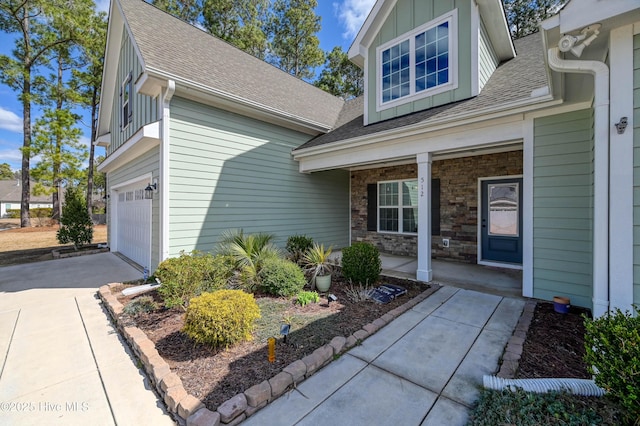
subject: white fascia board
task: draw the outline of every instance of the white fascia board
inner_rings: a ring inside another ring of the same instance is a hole
[[[348,58],[357,64],[364,63],[364,58],[366,57],[368,49],[398,0],[377,0],[362,26],[355,39],[348,51]]]
[[[167,86],[167,81],[159,78],[150,76],[147,72],[143,72],[138,78],[135,83],[135,92],[140,94],[154,98],[162,93],[163,88]]]
[[[516,114],[508,118],[502,118],[466,126],[459,126],[436,132],[425,132],[386,139],[365,145],[346,147],[338,151],[322,155],[312,156],[300,161],[300,171],[305,173],[338,168],[347,168],[369,163],[373,164],[415,157],[418,154],[426,151],[434,153],[470,149],[480,149],[501,144],[513,144],[523,139],[522,114]]]
[[[517,56],[514,47],[502,3],[500,0],[477,0],[476,2],[480,10],[480,14],[485,25],[485,28],[490,39],[493,48],[500,61],[508,60]]]
[[[606,20],[634,12],[640,11],[640,3],[636,0],[588,0],[576,1],[574,0],[565,5],[559,14],[559,18],[560,30],[563,34],[579,30],[594,23],[600,23]]]
[[[160,121],[148,124],[143,127],[137,132],[123,145],[105,159],[98,167],[98,172],[109,172],[114,170],[142,155],[154,147],[160,145],[160,138],[161,130]]]
[[[244,115],[248,115],[258,117],[262,120],[270,121],[274,119],[278,120],[284,123],[288,123],[296,129],[303,132],[314,135],[321,133],[325,133],[332,129],[330,126],[300,117],[241,97],[181,78],[181,77],[153,69],[146,70],[150,77],[161,79],[165,81],[171,80],[175,81],[177,94],[176,95],[185,97],[189,99],[197,99],[214,106],[231,107],[231,110],[241,111]],[[167,85],[162,83],[164,88]]]
[[[108,134],[101,135],[97,137],[93,144],[94,145],[96,146],[107,147],[111,144],[111,133],[106,133]]]
[[[418,134],[423,135],[428,132],[434,132],[442,130],[448,131],[464,125],[481,122],[539,109],[546,108],[558,105],[562,101],[554,101],[552,97],[549,95],[538,98],[533,103],[531,99],[501,105],[497,107],[474,111],[467,114],[458,115],[440,120],[434,120],[389,130],[319,146],[311,147],[293,151],[294,159],[300,161],[309,156],[322,154],[340,150],[346,147],[365,146],[373,143],[382,142],[396,138]]]

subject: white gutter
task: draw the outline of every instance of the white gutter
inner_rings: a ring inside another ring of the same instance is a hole
[[[548,50],[548,62],[551,69],[563,73],[586,73],[594,76],[594,200],[593,245],[593,313],[595,318],[602,316],[609,311],[609,257],[609,242],[608,238],[609,232],[608,189],[609,181],[609,69],[603,62],[588,60],[565,60],[561,58],[559,49],[555,47]]]
[[[170,181],[169,170],[170,134],[170,102],[175,92],[175,81],[168,79],[166,88],[162,96],[162,125],[160,149],[160,178],[158,184],[160,187],[160,233],[159,262],[161,262],[169,257],[169,185]]]

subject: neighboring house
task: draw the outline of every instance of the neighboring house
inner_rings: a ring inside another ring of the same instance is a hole
[[[22,185],[20,180],[13,179],[11,180],[0,180],[0,218],[6,218],[8,210],[21,210]],[[31,193],[29,207],[30,209],[39,208],[52,208],[52,201],[51,196],[36,196]],[[33,189],[34,182],[32,182],[31,186]]]
[[[370,241],[387,253],[418,256],[417,279],[432,280],[431,257],[523,271],[522,295],[546,300],[561,294],[601,315],[613,306],[625,309],[640,301],[640,221],[640,167],[633,154],[640,143],[640,101],[640,3],[631,0],[591,0],[573,0],[542,25],[539,33],[512,42],[500,0],[378,0],[349,50],[349,57],[365,71],[365,96],[346,102],[328,95],[139,0],[113,0],[111,8],[98,144],[107,147],[107,158],[99,169],[109,174],[111,248],[152,269],[158,262],[183,250],[212,249],[222,231],[232,228],[276,233],[281,244],[290,234],[304,233],[321,242],[341,247],[356,241]],[[157,184],[152,199],[145,199],[145,187]]]

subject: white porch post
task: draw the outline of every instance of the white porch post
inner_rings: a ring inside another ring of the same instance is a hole
[[[611,84],[610,103],[610,119],[612,124],[617,123],[624,117],[628,118],[627,130],[622,134],[618,134],[615,125],[610,125],[610,206],[609,285],[610,308],[619,308],[623,311],[630,310],[633,299],[633,231],[633,161],[633,92],[624,84]],[[633,24],[610,31],[610,74],[612,82],[624,81],[629,82],[633,81]]]
[[[419,192],[418,207],[418,260],[417,279],[424,282],[428,282],[432,280],[431,250],[431,177],[432,153],[423,153],[417,155],[418,171],[418,188]]]

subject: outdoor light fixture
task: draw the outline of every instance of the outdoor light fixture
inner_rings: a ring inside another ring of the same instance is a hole
[[[287,337],[289,334],[291,325],[286,323],[284,324],[282,324],[280,330],[280,334],[285,337],[283,339],[285,344],[287,341]]]
[[[570,52],[575,56],[579,58],[582,54],[583,50],[593,42],[598,37],[601,26],[600,24],[594,24],[582,29],[580,34],[576,36],[568,34],[562,37],[559,42],[558,47],[561,52]],[[593,34],[587,38],[588,32],[593,32]],[[577,45],[575,45],[579,42],[583,42]]]
[[[153,193],[157,191],[157,181],[155,180],[154,179],[153,183],[148,184],[146,188],[145,189],[145,198],[148,199],[152,199],[153,197]]]
[[[333,302],[337,301],[337,297],[333,294],[329,294],[327,297],[327,305],[330,306],[330,303]]]
[[[624,134],[625,131],[628,124],[628,118],[626,117],[621,117],[620,121],[617,123],[615,123],[615,126],[618,134]]]

